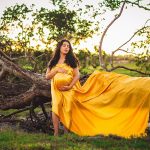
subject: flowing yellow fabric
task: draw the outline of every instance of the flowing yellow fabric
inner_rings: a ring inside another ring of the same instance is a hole
[[[52,69],[56,69],[57,67],[61,67],[67,70],[67,73],[57,73],[51,81],[52,107],[52,111],[58,115],[62,123],[71,131],[79,135],[84,136],[91,136],[103,134],[104,135],[115,135],[127,138],[133,137],[145,136],[145,130],[148,126],[148,122],[150,109],[150,77],[131,77],[126,75],[114,73],[97,71],[93,72],[84,84],[85,85],[81,86],[79,80],[70,91],[59,91],[58,87],[65,85],[69,85],[73,78],[73,69],[64,63],[65,64],[58,64]]]

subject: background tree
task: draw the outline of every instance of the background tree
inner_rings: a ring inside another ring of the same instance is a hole
[[[143,63],[142,67],[143,66],[147,65],[146,66],[144,70],[144,72],[139,70],[128,68],[124,66],[119,66],[119,65],[114,67],[113,64],[113,57],[114,53],[120,50],[128,53],[130,51],[126,50],[122,50],[124,49],[122,47],[128,43],[136,34],[142,35],[141,32],[147,34],[147,40],[140,42],[141,43],[140,48],[147,48],[147,46],[145,45],[149,44],[149,31],[145,29],[149,28],[149,26],[145,26],[137,31],[138,32],[135,32],[131,38],[112,52],[112,56],[111,60],[112,62],[111,64],[112,68],[107,69],[106,60],[105,62],[102,53],[102,46],[104,38],[108,30],[112,25],[121,15],[125,6],[125,4],[130,4],[138,6],[140,8],[142,8],[149,11],[150,9],[147,7],[140,5],[141,1],[140,0],[136,1],[126,1],[128,0],[121,1],[117,0],[113,1],[108,0],[104,1],[104,2],[105,6],[111,8],[109,9],[114,10],[120,7],[121,3],[122,5],[119,14],[118,13],[115,17],[109,24],[104,31],[101,38],[99,48],[99,61],[102,68],[108,71],[111,71],[120,68],[128,69],[129,70],[138,72],[142,74],[145,74],[150,75],[149,69],[148,69],[150,64],[149,57],[149,50],[146,50],[145,56],[146,54],[146,60],[144,57],[144,61],[138,61],[140,59],[137,59],[137,62],[136,64],[138,65],[142,63]],[[137,47],[137,42],[135,42],[131,44],[134,45],[134,49],[136,44]],[[139,55],[143,55],[143,53]],[[136,57],[139,58],[139,56]],[[133,49],[132,51],[134,51]]]
[[[59,5],[59,8],[50,10],[43,8],[39,10],[34,10],[34,4],[29,9],[25,4],[19,5],[17,5],[7,8],[4,12],[1,22],[0,30],[2,42],[5,46],[2,50],[7,53],[11,57],[18,57],[18,64],[22,64],[25,70],[26,69],[41,73],[45,71],[45,67],[51,56],[53,48],[57,41],[63,38],[69,39],[74,43],[78,43],[80,39],[84,39],[93,35],[95,31],[91,28],[92,26],[92,22],[86,20],[79,17],[77,13],[68,9],[63,5]],[[12,33],[16,33],[16,37],[12,37]],[[43,63],[42,59],[44,60],[45,57],[45,63]]]
[[[124,52],[128,52],[127,51],[131,54],[131,52],[130,51],[135,54],[134,49],[136,49],[135,47],[131,48],[133,50],[125,50],[123,47],[126,44],[122,44],[122,45],[123,46],[118,49],[114,50],[112,53],[112,58],[110,59],[105,59],[107,54],[102,50],[103,48],[103,42],[108,30],[113,24],[116,21],[120,18],[122,13],[126,6],[126,9],[128,6],[137,7],[140,9],[145,9],[143,10],[148,11],[150,10],[148,1],[136,0],[123,0],[125,1],[117,0],[113,0],[115,1],[110,0],[106,0],[97,2],[95,6],[95,3],[92,3],[84,5],[85,0],[78,0],[80,1],[74,0],[73,4],[71,2],[70,4],[68,0],[60,1],[62,0],[53,0],[49,2],[51,2],[56,6],[61,5],[61,4],[66,6],[67,7],[74,6],[74,10],[75,10],[82,15],[89,16],[87,17],[91,19],[89,20],[95,19],[95,25],[96,25],[100,24],[103,19],[100,20],[100,15],[105,13],[107,10],[114,11],[120,9],[120,12],[117,14],[115,16],[110,23],[103,32],[102,29],[102,27],[99,29],[97,31],[102,33],[99,46],[99,63],[101,67],[105,70],[110,71],[120,68],[128,69],[129,70],[138,72],[142,74],[149,74],[148,69],[144,70],[137,70],[133,68],[129,68],[124,66],[115,66],[114,68],[112,64],[111,66],[113,67],[111,68],[106,64],[110,64],[109,63],[107,60],[110,60],[110,63],[112,62],[113,58],[113,56],[116,52],[116,50],[118,51],[123,50]],[[139,58],[140,57],[136,56],[137,57],[136,61],[138,66],[143,62],[143,66],[147,65],[148,66],[144,68],[148,68],[149,64],[149,59],[146,58],[146,60],[138,62]],[[138,35],[139,35],[139,31],[143,29],[143,27],[137,31],[136,30],[136,34],[134,34],[132,38]],[[142,46],[143,48],[147,46],[148,44],[147,42],[143,42]],[[144,34],[150,34],[145,29]],[[148,58],[148,53],[143,52],[147,55]],[[134,46],[135,44],[137,42],[134,42]],[[125,43],[127,44],[130,40],[129,41]],[[143,51],[142,53],[139,55],[142,55]],[[149,28],[149,26],[146,27]],[[82,10],[81,8],[82,5]],[[80,6],[79,4],[80,2]]]

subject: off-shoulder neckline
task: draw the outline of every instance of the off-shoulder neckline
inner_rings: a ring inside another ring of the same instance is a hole
[[[67,64],[65,63],[57,63],[56,65]]]
[[[68,65],[65,63],[60,63],[56,64],[56,66],[63,65]]]

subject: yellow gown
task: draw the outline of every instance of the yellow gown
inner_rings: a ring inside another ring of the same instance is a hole
[[[73,77],[73,69],[65,63],[63,64],[58,64],[52,69],[56,69],[57,67],[61,67],[67,70],[67,73],[57,73],[51,81],[52,107],[52,111],[59,116],[61,122],[71,131],[77,134],[83,136],[106,135],[115,135],[127,138],[134,137],[144,136],[146,135],[145,131],[148,125],[149,114],[150,110],[150,77],[131,77],[126,75],[114,73],[113,72],[95,71],[92,73],[83,86],[81,86],[79,80],[70,91],[59,91],[58,88],[59,86],[68,85],[72,81]]]

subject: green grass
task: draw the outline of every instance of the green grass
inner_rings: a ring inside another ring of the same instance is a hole
[[[18,131],[15,131],[11,129],[6,129],[3,131],[1,131],[0,136],[1,134],[0,139],[0,148],[1,150],[10,149],[28,149],[32,148],[41,147],[42,145],[42,148],[44,143],[45,145],[47,140],[48,142],[48,137],[45,136],[47,135],[41,134],[32,134],[26,133],[22,131],[16,130]]]
[[[139,77],[140,76],[146,76],[144,75],[143,75],[137,72],[128,70],[127,69],[119,68],[113,71],[114,72],[122,74],[126,74],[126,75]],[[87,66],[89,67],[80,68],[80,72],[81,76],[88,74],[90,74],[94,72],[96,70],[101,70],[103,69],[99,66],[98,66],[95,68],[91,66]],[[127,63],[122,63],[122,62],[120,63],[114,63],[114,66],[124,66],[128,68],[134,69],[142,71],[141,69],[137,67],[135,63],[131,62],[133,63],[125,62]],[[112,66],[108,65],[108,69],[112,68],[110,67]],[[144,73],[144,70],[143,71]]]
[[[14,130],[10,128],[6,128],[0,131],[0,149],[3,150],[51,150],[55,149],[66,150],[95,150],[99,149],[119,150],[127,150],[132,149],[132,150],[136,149],[141,150],[141,149],[146,150],[150,149],[150,142],[146,138],[126,139],[110,137],[99,137],[101,136],[93,137],[81,137],[74,134],[70,133],[67,135],[62,135],[58,137],[51,136],[47,134],[37,133],[29,133],[22,131],[17,130],[17,131]]]
[[[121,74],[125,74],[131,76],[135,76],[136,77],[143,76],[141,74],[136,72],[124,69],[120,68],[113,71],[114,72]]]

